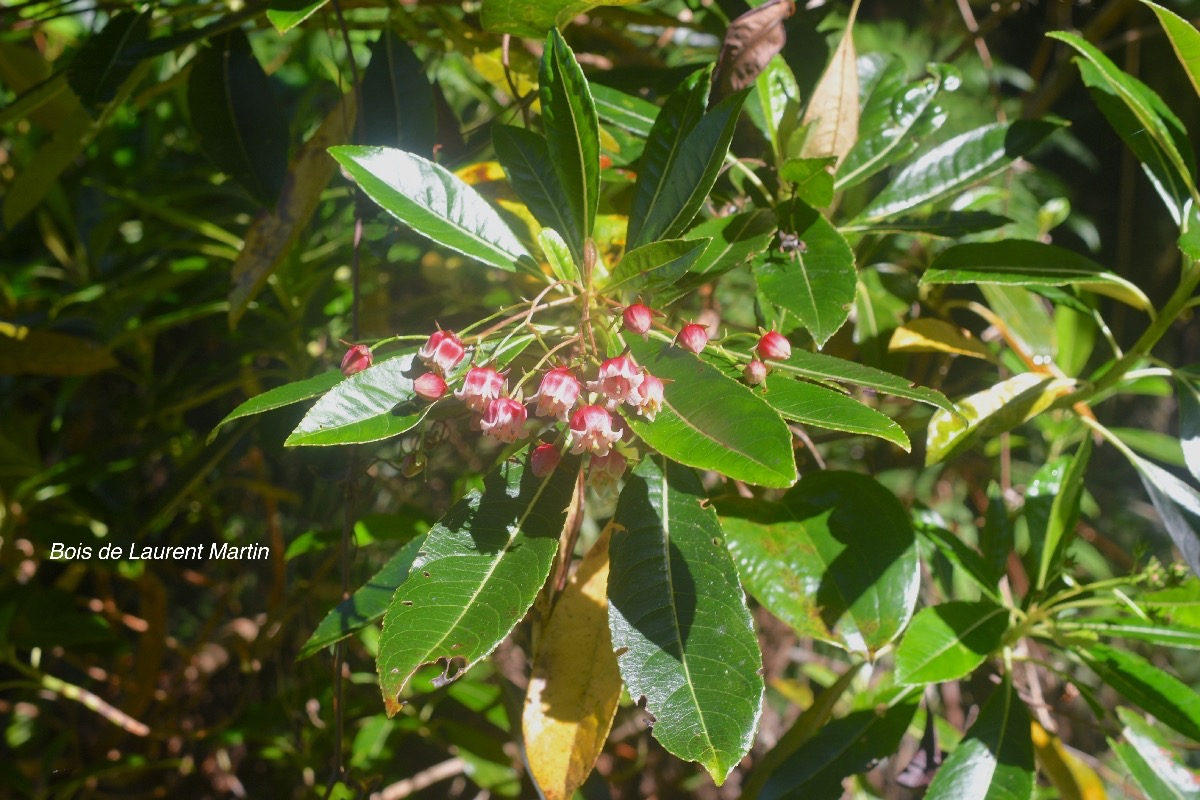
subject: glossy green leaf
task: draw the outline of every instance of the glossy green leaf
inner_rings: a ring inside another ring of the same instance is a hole
[[[709,244],[707,239],[669,239],[651,242],[626,253],[615,268],[605,289],[610,292],[618,289],[627,293],[643,292],[652,294],[668,288],[677,282],[696,262]]]
[[[1092,92],[1093,98],[1112,126],[1135,154],[1176,220],[1182,221],[1183,206],[1193,191],[1194,157],[1186,129],[1178,118],[1155,92],[1142,82],[1121,70],[1099,49],[1081,37],[1064,31],[1055,31],[1046,35],[1064,42],[1077,50],[1082,57],[1075,59],[1085,83]]]
[[[599,118],[624,130],[642,137],[648,136],[659,113],[658,107],[643,99],[600,84],[593,84],[591,89]]]
[[[919,587],[919,564],[913,530],[906,512],[892,493],[867,476],[851,472],[821,471],[807,475],[775,505],[752,501],[721,504],[723,526],[748,591],[775,616],[791,625],[801,636],[810,636],[869,657],[894,640],[911,619]]]
[[[415,396],[412,382],[427,370],[416,361],[416,356],[411,354],[380,362],[345,379],[318,400],[285,441],[285,446],[320,445],[335,445],[376,441],[404,433],[418,424],[429,410],[431,404]]]
[[[997,241],[960,244],[942,251],[922,277],[921,284],[991,284],[1053,286],[1069,285],[1111,297],[1153,315],[1154,305],[1137,286],[1103,267],[1091,259],[1064,248],[1031,240],[1005,239]]]
[[[1195,741],[1200,741],[1200,695],[1179,679],[1136,654],[1098,643],[1075,649],[1077,653],[1092,670],[1106,683],[1126,698],[1140,706],[1163,723]]]
[[[204,151],[217,167],[234,179],[257,201],[266,206],[273,206],[282,187],[287,169],[288,123],[269,80],[252,51],[245,33],[239,28],[214,37],[192,62],[187,91],[189,116]]]
[[[513,272],[519,259],[528,257],[528,252],[495,210],[474,189],[442,167],[419,156],[392,148],[357,146],[339,146],[329,150],[369,197],[390,214],[433,241],[484,263]]]
[[[149,39],[151,15],[149,11],[138,13],[129,11],[115,14],[99,33],[85,40],[84,44],[67,69],[67,81],[82,103],[89,108],[95,108],[113,100],[122,84],[131,74],[139,60],[128,52],[131,48]]]
[[[934,413],[928,424],[926,459],[927,466],[941,462],[961,452],[979,440],[1009,431],[1046,409],[1060,395],[1074,386],[1074,380],[1054,379],[1038,373],[1022,373],[959,401],[956,406],[961,418],[941,409]]]
[[[709,507],[699,478],[686,466],[646,457],[625,483],[614,516],[615,529],[610,546],[609,615],[613,647],[617,649],[621,674],[632,698],[645,698],[647,711],[655,717],[653,735],[669,752],[683,759],[700,763],[719,786],[750,749],[763,703],[762,660],[748,607],[715,512]]]
[[[1057,629],[1065,631],[1085,631],[1104,637],[1113,637],[1148,642],[1156,645],[1194,650],[1200,650],[1200,628],[1186,628],[1173,625],[1144,622],[1138,620],[1089,618],[1085,620],[1077,621],[1066,620],[1057,623]]]
[[[766,258],[755,261],[754,274],[760,291],[769,301],[790,311],[798,317],[812,335],[818,346],[824,345],[846,320],[855,297],[857,282],[853,251],[835,227],[819,212],[796,199],[777,209],[781,231],[795,233],[807,247],[789,252],[773,251]]]
[[[762,398],[785,419],[806,425],[857,434],[875,436],[895,444],[907,452],[911,450],[911,444],[903,429],[893,420],[880,412],[844,394],[824,387],[775,374],[768,377]]]
[[[1133,428],[1118,426],[1110,426],[1107,430],[1139,454],[1147,456],[1172,467],[1187,468],[1185,452],[1180,439],[1169,434],[1142,428]]]
[[[981,710],[978,718],[955,750],[943,763],[925,796],[929,800],[1024,800],[1033,796],[1035,785],[1035,763],[1031,732],[1031,721],[1028,711],[1007,678],[992,694]]]
[[[433,157],[435,146],[439,143],[438,116],[435,110],[438,99],[434,87],[426,77],[424,65],[405,41],[389,28],[371,45],[370,61],[362,77],[362,107],[366,110],[358,144],[394,147],[428,157]],[[422,109],[424,113],[413,113],[412,109]]]
[[[563,28],[575,17],[599,6],[616,6],[632,4],[641,0],[483,0],[481,12],[481,22],[486,31],[499,34],[505,33],[530,38],[542,38],[550,28]]]
[[[658,204],[667,202],[667,194],[673,189],[667,183],[675,162],[683,156],[685,142],[704,115],[711,86],[710,70],[697,70],[689,75],[668,97],[647,135],[647,140],[638,168],[638,176],[629,214],[627,247],[632,248],[660,237],[661,231],[651,231],[643,236],[642,231],[650,213]]]
[[[216,425],[209,435],[208,442],[212,442],[223,427],[237,419],[258,414],[304,401],[324,394],[345,378],[339,370],[332,370],[316,376],[276,387],[261,393],[241,403]]]
[[[1200,628],[1200,580],[1194,574],[1176,586],[1145,593],[1139,597],[1139,604],[1154,614],[1156,618],[1175,625],[1193,628]]]
[[[779,166],[779,176],[792,184],[791,188],[796,198],[809,205],[822,208],[828,207],[832,203],[834,195],[834,178],[831,169],[836,161],[835,156],[803,159],[789,159]]]
[[[771,144],[777,163],[785,161],[789,146],[789,141],[799,121],[800,100],[801,96],[795,77],[782,54],[772,56],[754,82],[754,91],[747,106],[747,114],[763,132]]]
[[[1050,510],[1043,539],[1036,588],[1040,589],[1056,578],[1065,556],[1066,551],[1073,539],[1080,514],[1080,505],[1084,490],[1084,477],[1092,450],[1092,438],[1086,437],[1071,458],[1062,480],[1061,490],[1055,494]]]
[[[663,148],[669,149],[669,160],[654,164],[660,171],[649,170],[644,154],[633,206],[630,212],[629,246],[637,246],[654,240],[678,237],[687,229],[712,189],[724,161],[748,89],[723,100],[697,120],[691,128],[670,129],[666,106],[660,115],[646,147],[646,153]],[[693,118],[696,102],[703,109],[708,81],[706,73],[687,96],[685,124]],[[670,141],[660,145],[655,137],[661,122]],[[678,135],[684,130],[688,130],[685,136]]]
[[[302,660],[382,619],[395,591],[408,577],[413,563],[418,556],[425,543],[425,536],[421,535],[407,543],[372,577],[349,597],[344,600],[329,612],[297,654],[296,659]]]
[[[278,33],[283,34],[301,23],[325,5],[329,0],[271,0],[266,16]]]
[[[1176,373],[1176,382],[1179,413],[1179,437],[1187,467],[1194,478],[1200,481],[1200,381],[1188,375]]]
[[[656,294],[655,301],[662,306],[669,305],[679,298],[745,263],[768,248],[775,234],[776,226],[775,214],[765,210],[756,210],[708,220],[690,229],[685,236],[689,239],[710,239],[709,244],[684,276],[672,286]]]
[[[1060,126],[1044,121],[1020,120],[1015,122],[991,124],[959,135],[919,157],[900,172],[856,218],[853,222],[870,222],[896,216],[926,204],[953,196],[970,185],[1000,173],[1016,159],[1026,154]]]
[[[552,568],[576,480],[578,461],[567,457],[559,467],[544,478],[536,477],[523,461],[506,460],[485,477],[483,490],[473,490],[429,531],[423,548],[411,568],[409,577],[396,591],[385,615],[377,663],[381,689],[388,715],[393,717],[402,704],[400,695],[414,672],[423,665],[441,662],[446,672],[434,682],[439,686],[455,679],[488,655],[525,615]]]
[[[1122,730],[1123,742],[1109,742],[1114,751],[1146,796],[1155,800],[1195,800],[1200,797],[1200,777],[1183,765],[1184,758],[1158,731],[1137,715],[1125,708],[1118,708],[1117,712],[1124,726]]]
[[[1195,91],[1200,95],[1200,32],[1189,22],[1175,13],[1150,0],[1140,0],[1143,4],[1151,8],[1157,17],[1169,40]]]
[[[533,132],[507,125],[493,125],[492,138],[497,158],[504,169],[518,197],[528,208],[540,224],[561,234],[575,263],[582,263],[583,241],[580,230],[571,214],[571,205],[557,176],[545,138]]]
[[[579,269],[567,244],[553,228],[543,228],[538,234],[538,242],[556,278],[565,281],[580,281]]]
[[[560,231],[568,242],[580,242],[591,236],[598,205],[600,178],[599,128],[597,114],[588,83],[573,54],[556,28],[552,28],[547,36],[539,73],[539,90],[543,123],[550,162],[557,176],[571,216],[571,226]]]
[[[952,601],[922,609],[914,618],[896,652],[896,681],[903,684],[923,684],[954,680],[970,674],[992,653],[999,649],[1009,625],[1009,610],[988,601]]]
[[[853,224],[842,226],[838,229],[844,234],[868,233],[877,234],[905,234],[920,233],[939,238],[957,239],[970,235],[994,230],[1012,222],[1010,218],[982,211],[949,211],[932,213],[922,216],[909,216],[892,218],[866,224]]]
[[[1169,536],[1195,574],[1200,575],[1200,492],[1175,476],[1150,462],[1135,456],[1131,460]]]
[[[948,530],[928,523],[918,523],[915,527],[916,531],[935,546],[942,555],[971,580],[984,596],[997,603],[1002,599],[996,589],[996,582],[982,556]]]
[[[864,699],[876,702],[858,702],[854,711],[825,725],[803,745],[778,766],[762,786],[757,800],[836,800],[845,794],[842,783],[845,778],[868,770],[879,761],[895,753],[920,704],[920,693],[912,691],[897,693],[893,690],[889,703],[884,698],[870,697]]]
[[[828,355],[794,350],[792,356],[785,362],[773,362],[776,368],[818,382],[850,383],[874,390],[884,394],[905,398],[928,404],[952,413],[955,406],[939,392],[921,387],[915,387],[905,379],[884,371]]]
[[[631,413],[627,418],[634,432],[650,446],[667,457],[696,468],[717,471],[733,479],[764,486],[780,488],[791,486],[796,481],[796,469],[789,430],[777,413],[746,386],[724,375],[689,351],[654,340],[646,341],[633,335],[625,339],[637,363],[665,382],[664,402],[653,423]]]

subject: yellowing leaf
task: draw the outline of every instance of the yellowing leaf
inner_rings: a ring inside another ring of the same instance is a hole
[[[585,557],[559,597],[544,628],[525,701],[522,723],[530,770],[547,800],[568,800],[588,776],[609,733],[618,704],[622,684],[608,626],[607,598],[610,524]]]
[[[1048,732],[1034,720],[1031,724],[1032,740],[1039,765],[1057,789],[1062,800],[1106,800],[1107,795],[1102,782],[1096,772],[1066,750],[1059,738]]]
[[[803,118],[803,124],[811,127],[799,155],[803,158],[835,156],[839,163],[850,151],[858,138],[859,102],[859,85],[856,60],[857,56],[852,36],[856,3],[842,39],[837,48],[830,63],[815,89]]]
[[[992,355],[980,342],[949,322],[933,318],[918,318],[894,330],[887,349],[893,352],[940,352],[992,360]]]

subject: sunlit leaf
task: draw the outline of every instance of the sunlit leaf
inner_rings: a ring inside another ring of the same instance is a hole
[[[212,442],[223,427],[237,419],[258,414],[304,401],[324,394],[345,378],[339,370],[331,370],[313,377],[275,387],[251,398],[240,404],[216,425],[209,435],[208,442]]]
[[[923,684],[954,680],[970,674],[993,652],[998,649],[1009,626],[1009,610],[988,601],[952,601],[922,609],[913,619],[896,652],[896,681],[905,684]]]
[[[325,5],[329,0],[272,0],[265,14],[278,33],[283,34],[301,23]]]
[[[1035,783],[1034,754],[1029,713],[1007,677],[984,705],[977,719],[953,753],[945,760],[925,795],[928,800],[1012,800],[1032,797]]]
[[[859,125],[859,83],[856,62],[857,56],[852,34],[854,21],[852,17],[848,23],[828,66],[809,98],[803,121],[809,128],[800,156],[804,158],[834,157],[840,162],[853,147],[858,137]]]
[[[697,261],[709,243],[708,239],[668,239],[652,242],[627,252],[613,271],[605,289],[610,292],[618,289],[627,293],[645,292],[654,293],[667,289],[676,283]]]
[[[993,355],[983,344],[963,330],[947,321],[931,317],[924,317],[911,320],[907,323],[894,329],[887,350],[894,352],[937,352],[993,360]]]
[[[1194,741],[1200,741],[1200,695],[1173,675],[1133,653],[1097,643],[1075,649],[1077,654],[1106,683],[1126,698],[1140,706],[1159,720]]]
[[[794,350],[792,356],[785,362],[774,362],[778,369],[818,382],[849,383],[872,389],[881,393],[909,399],[928,404],[953,413],[954,405],[939,392],[922,387],[914,387],[912,383],[900,377],[884,371],[828,355]]]
[[[1117,712],[1124,726],[1122,730],[1122,742],[1109,741],[1112,748],[1146,796],[1158,800],[1195,800],[1200,797],[1200,776],[1185,767],[1183,755],[1174,747],[1155,729],[1144,720],[1128,709],[1118,707]]]
[[[556,28],[552,28],[547,36],[539,73],[539,94],[549,162],[561,188],[561,194],[548,196],[548,202],[565,198],[571,218],[571,226],[559,231],[569,243],[582,241],[592,235],[597,209],[599,194],[600,155],[598,118],[588,83],[573,54]],[[538,164],[535,169],[543,169],[544,165]]]
[[[492,33],[504,33],[531,38],[542,38],[550,28],[562,28],[575,17],[599,6],[616,6],[633,4],[642,0],[482,0],[481,20],[484,29]]]
[[[806,425],[857,434],[875,436],[895,444],[907,452],[911,450],[911,444],[906,433],[895,421],[878,411],[842,393],[814,384],[792,379],[777,374],[768,377],[762,397],[785,419]]]

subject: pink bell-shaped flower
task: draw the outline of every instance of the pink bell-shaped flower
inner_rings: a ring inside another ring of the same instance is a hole
[[[425,400],[432,402],[438,400],[445,394],[447,387],[444,379],[436,373],[430,372],[422,375],[413,382],[413,389],[415,394]]]
[[[636,303],[625,308],[623,312],[623,323],[626,330],[636,334],[645,335],[650,329],[652,325],[653,311],[647,306],[641,303]]]
[[[512,443],[525,436],[524,426],[527,419],[527,412],[523,404],[511,398],[505,398],[501,397],[490,401],[480,423],[481,430],[486,434],[506,443]]]
[[[610,412],[599,405],[585,405],[574,412],[571,418],[570,427],[572,438],[572,453],[579,454],[586,452],[601,456],[609,454],[612,445],[620,439],[621,435],[619,431],[613,429],[613,421]]]
[[[539,477],[545,477],[556,469],[561,460],[561,452],[556,444],[545,443],[537,446],[531,453],[531,464],[533,473]]]
[[[635,406],[637,414],[644,417],[649,421],[653,421],[657,413],[661,408],[664,400],[664,386],[663,381],[647,371],[643,371],[641,383],[634,397],[629,400]]]
[[[562,366],[548,371],[542,378],[536,398],[537,402],[536,414],[543,417],[552,416],[566,422],[568,413],[578,400],[582,387],[568,367]]]
[[[444,377],[460,363],[465,356],[465,347],[459,338],[451,331],[438,330],[433,333],[417,353],[417,357],[428,367]]]
[[[467,373],[461,387],[454,392],[455,397],[461,400],[472,410],[478,413],[483,413],[492,401],[501,397],[506,388],[506,380],[500,373],[489,367],[473,367]]]
[[[348,377],[370,367],[373,362],[373,354],[368,346],[360,344],[351,346],[344,355],[340,368],[344,376]]]
[[[623,355],[608,359],[602,363],[597,380],[588,382],[588,388],[603,395],[605,399],[605,405],[611,410],[635,396],[644,378],[631,357]]]
[[[752,386],[761,384],[765,380],[767,373],[767,369],[764,363],[756,359],[749,362],[743,369],[743,376],[746,383]]]

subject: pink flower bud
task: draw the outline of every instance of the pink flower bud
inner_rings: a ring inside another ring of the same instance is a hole
[[[491,368],[473,367],[468,371],[461,387],[454,392],[455,397],[461,400],[472,410],[478,413],[483,413],[492,401],[500,398],[506,389],[506,382],[503,376]]]
[[[447,386],[443,378],[438,374],[431,372],[422,375],[413,382],[413,389],[416,395],[427,401],[432,402],[438,400],[445,394]]]
[[[537,401],[536,412],[537,416],[553,416],[565,422],[569,411],[578,400],[582,387],[569,368],[564,366],[552,369],[543,376],[536,397]]]
[[[625,473],[627,466],[627,459],[620,453],[612,449],[607,455],[593,455],[590,460],[588,476],[589,482],[599,494],[606,494],[611,492],[615,489],[620,478]]]
[[[661,408],[664,398],[664,385],[661,380],[643,369],[641,384],[633,397],[629,401],[634,405],[639,416],[643,416],[649,421],[653,421],[657,413]]]
[[[761,337],[755,349],[756,353],[763,359],[780,360],[785,360],[789,358],[792,351],[791,346],[787,339],[776,331],[769,331]]]
[[[759,385],[765,380],[767,373],[767,369],[764,363],[758,360],[751,360],[745,367],[743,371],[744,378],[747,384],[752,385]]]
[[[653,312],[650,308],[640,302],[625,308],[623,315],[624,328],[633,333],[644,335],[651,329]]]
[[[610,409],[615,409],[623,402],[637,397],[637,391],[643,380],[642,376],[631,357],[623,355],[606,360],[601,366],[597,380],[588,383],[588,388],[603,395],[605,399],[605,405]]]
[[[545,477],[556,469],[561,460],[561,454],[559,448],[553,444],[546,443],[537,446],[531,453],[532,472],[538,477]]]
[[[465,358],[465,349],[463,344],[453,332],[438,330],[433,333],[418,352],[417,356],[426,366],[445,377],[455,367]]]
[[[572,438],[572,453],[580,454],[586,451],[601,456],[609,454],[612,445],[620,439],[621,433],[613,429],[611,414],[605,408],[595,405],[586,405],[575,411],[571,418],[570,427]]]
[[[348,377],[372,366],[373,360],[372,350],[365,345],[358,344],[350,347],[343,357],[340,368],[344,376]]]
[[[677,335],[677,342],[684,348],[694,353],[699,354],[705,347],[709,339],[705,326],[695,323],[691,323],[683,327]]]
[[[523,404],[511,398],[498,398],[490,401],[480,423],[481,430],[486,434],[506,443],[512,443],[525,436],[524,426],[527,419],[527,412]]]

